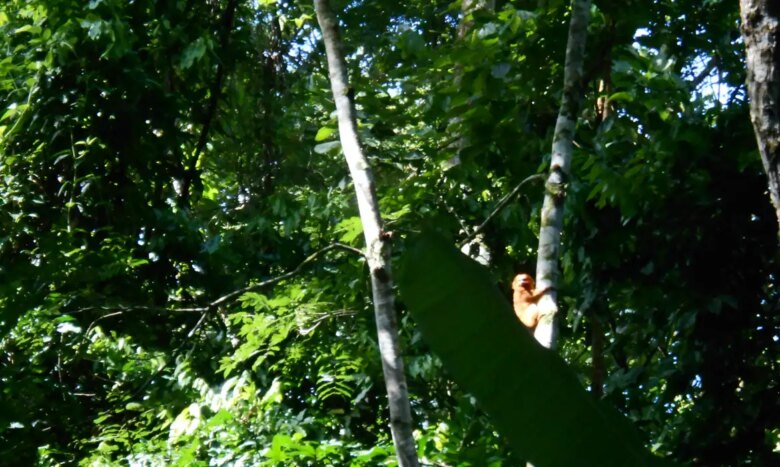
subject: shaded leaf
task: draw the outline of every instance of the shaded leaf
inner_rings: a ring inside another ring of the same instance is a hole
[[[437,354],[458,383],[475,397],[516,451],[537,466],[644,466],[664,464],[646,451],[630,423],[612,409],[603,406],[584,390],[574,374],[557,354],[540,346],[526,329],[522,327],[484,269],[460,253],[443,238],[433,234],[422,234],[402,258],[400,281],[401,292],[426,341]]]

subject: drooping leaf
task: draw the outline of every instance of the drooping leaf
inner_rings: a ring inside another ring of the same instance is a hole
[[[585,391],[574,374],[557,354],[540,346],[514,316],[506,299],[501,295],[485,270],[475,262],[464,256],[439,235],[425,233],[416,240],[402,259],[400,279],[401,292],[426,341],[441,359],[456,381],[467,391],[473,394],[517,453],[538,466],[648,466],[665,464],[645,450],[630,423],[613,410],[601,404]]]

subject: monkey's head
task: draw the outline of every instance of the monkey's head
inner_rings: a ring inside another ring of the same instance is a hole
[[[533,291],[535,287],[535,282],[533,278],[528,274],[522,273],[517,275],[514,279],[512,283],[512,290],[524,289],[528,291]]]

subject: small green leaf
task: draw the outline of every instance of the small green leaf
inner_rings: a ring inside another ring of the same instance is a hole
[[[245,307],[253,308],[255,312],[265,311],[269,309],[269,303],[268,298],[264,295],[259,293],[253,292],[247,292],[238,298],[241,303]]]
[[[628,92],[618,92],[613,94],[608,98],[609,102],[621,101],[625,101],[629,102],[633,101],[633,96]]]
[[[213,428],[222,426],[233,420],[234,416],[230,411],[224,409],[220,409],[214,416],[213,415],[206,425],[207,428]]]
[[[339,141],[331,141],[316,145],[314,148],[315,153],[320,154],[325,154],[330,152],[340,147],[341,145]]]
[[[109,414],[105,414],[103,415],[102,415],[93,420],[93,423],[97,425],[101,424],[108,419],[110,415]]]
[[[308,14],[304,14],[294,19],[294,23],[296,26],[296,28],[300,29],[306,22],[312,19],[312,16]]]
[[[314,140],[318,142],[328,140],[335,133],[335,129],[330,127],[323,127],[318,130]]]
[[[140,266],[145,265],[149,263],[148,259],[143,258],[141,259],[132,259],[128,262],[128,266],[131,268],[136,268]]]
[[[39,26],[29,24],[20,27],[15,30],[14,29],[14,34],[19,34],[27,32],[37,35],[41,32],[41,27]]]
[[[202,37],[189,44],[182,54],[180,61],[181,68],[186,70],[192,66],[194,62],[198,61],[205,55],[207,48],[207,42],[205,38]]]
[[[351,217],[341,221],[336,225],[335,230],[337,232],[343,232],[339,239],[342,243],[352,244],[363,232],[363,226],[359,217]]]

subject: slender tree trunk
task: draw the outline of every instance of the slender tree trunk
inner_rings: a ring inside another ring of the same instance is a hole
[[[581,81],[591,0],[573,0],[564,71],[563,94],[553,138],[551,166],[545,188],[545,195],[541,215],[541,225],[537,261],[536,279],[539,290],[549,289],[538,304],[542,316],[535,332],[535,337],[544,347],[553,348],[556,342],[557,334],[555,319],[557,312],[557,295],[559,259],[565,195],[570,176],[573,142],[582,91]]]
[[[359,143],[354,106],[354,93],[348,84],[347,71],[336,19],[327,0],[315,0],[314,3],[326,50],[330,80],[336,107],[341,145],[355,186],[359,211],[367,247],[366,257],[369,265],[379,345],[389,402],[391,429],[399,463],[402,467],[419,465],[412,430],[411,412],[399,341],[397,321],[394,304],[393,284],[389,260],[390,246],[388,239],[381,229],[381,219],[370,167]]]
[[[755,132],[762,163],[767,174],[770,197],[775,209],[779,227],[778,234],[780,239],[780,3],[776,0],[740,0],[741,20],[741,31],[745,44],[747,61],[747,84],[750,103],[751,119]]]

